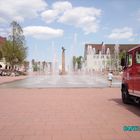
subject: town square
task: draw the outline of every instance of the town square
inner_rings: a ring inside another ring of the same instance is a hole
[[[33,0],[29,1],[25,0],[6,0],[0,2],[0,95],[0,140],[140,140],[140,42],[139,31],[140,15],[139,0],[130,1],[118,0],[99,1],[95,0]]]

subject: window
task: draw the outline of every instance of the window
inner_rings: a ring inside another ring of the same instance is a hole
[[[136,63],[139,64],[140,64],[140,50],[136,51]]]
[[[128,54],[127,59],[127,63],[128,67],[132,66],[132,54]]]

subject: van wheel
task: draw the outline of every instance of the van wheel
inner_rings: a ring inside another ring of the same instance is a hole
[[[122,102],[125,104],[131,104],[131,103],[130,94],[129,96],[128,91],[126,87],[125,86],[122,90]]]

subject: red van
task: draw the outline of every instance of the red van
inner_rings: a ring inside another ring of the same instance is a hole
[[[135,102],[140,104],[140,45],[128,51],[126,55],[126,59],[121,59],[121,65],[123,68],[122,84],[121,88],[122,94],[122,99],[123,103],[128,104],[129,102],[130,104],[132,100]]]

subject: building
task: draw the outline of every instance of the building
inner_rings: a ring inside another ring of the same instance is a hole
[[[138,45],[139,44],[105,44],[101,43],[103,44],[85,44],[84,59],[85,57],[85,68],[87,71],[91,71],[95,70],[96,71],[113,70],[118,68],[119,66],[119,53],[123,51],[126,51]],[[111,62],[114,61],[116,62]]]
[[[6,39],[5,37],[1,37],[0,35],[0,45],[3,45],[5,43]]]

